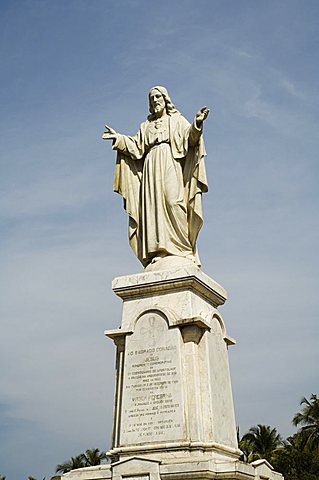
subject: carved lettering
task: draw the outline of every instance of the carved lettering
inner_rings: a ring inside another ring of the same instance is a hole
[[[182,387],[180,377],[180,360],[178,348],[179,334],[177,329],[169,330],[165,321],[161,316],[152,314],[152,318],[145,314],[138,322],[140,329],[137,328],[133,335],[127,339],[127,350],[125,358],[125,365],[122,416],[121,417],[121,445],[131,444],[179,440],[183,438],[184,432]]]

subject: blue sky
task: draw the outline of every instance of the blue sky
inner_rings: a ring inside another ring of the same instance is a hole
[[[53,474],[56,465],[89,447],[109,448],[110,444],[113,396],[114,347],[102,332],[120,324],[121,303],[110,290],[113,277],[142,271],[127,243],[127,223],[120,197],[112,192],[115,153],[100,139],[104,123],[132,135],[147,115],[147,92],[152,85],[166,85],[175,104],[190,121],[203,104],[213,109],[204,128],[210,191],[204,198],[205,221],[198,244],[204,271],[226,288],[230,298],[221,311],[229,334],[238,341],[229,351],[237,423],[243,433],[257,422],[273,425],[285,436],[295,431],[290,423],[302,396],[318,392],[319,331],[318,260],[319,227],[318,220],[319,3],[315,1],[198,0],[175,1],[29,0],[2,0],[0,4],[0,129],[1,133],[0,224],[0,293],[1,337],[0,360],[0,471],[8,480]]]

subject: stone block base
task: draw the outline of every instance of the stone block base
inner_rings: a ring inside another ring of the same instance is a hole
[[[239,461],[218,463],[211,460],[201,460],[197,461],[180,463],[172,462],[164,462],[138,457],[133,457],[112,464],[78,469],[64,475],[62,479],[69,480],[210,480],[214,479],[235,480],[283,480],[283,476],[279,473],[274,471],[270,464],[265,460],[258,460],[250,464]]]
[[[210,479],[241,480],[283,480],[282,475],[275,472],[266,459],[247,464],[239,460],[241,453],[238,447],[228,360],[228,347],[236,342],[227,335],[225,324],[217,308],[225,303],[227,296],[225,289],[193,264],[171,265],[172,259],[166,259],[167,269],[147,271],[139,274],[116,278],[113,282],[113,290],[123,301],[122,323],[119,329],[105,331],[106,335],[114,341],[116,346],[116,375],[114,421],[112,447],[108,454],[111,464],[75,470],[63,476],[64,480],[206,480]]]

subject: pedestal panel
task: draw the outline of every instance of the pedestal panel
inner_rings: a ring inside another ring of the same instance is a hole
[[[155,311],[143,314],[137,321],[134,333],[126,337],[124,369],[123,395],[120,422],[120,446],[139,445],[152,442],[156,443],[163,442],[183,441],[186,437],[186,428],[184,414],[184,404],[182,378],[181,348],[182,339],[179,329],[169,329],[168,324],[164,316]]]

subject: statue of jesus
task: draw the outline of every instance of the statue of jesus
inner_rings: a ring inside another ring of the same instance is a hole
[[[149,115],[135,136],[128,136],[118,133],[106,125],[102,138],[113,141],[113,149],[117,151],[117,157],[114,184],[114,190],[123,197],[125,209],[129,217],[129,242],[135,254],[145,267],[158,261],[164,257],[183,257],[200,266],[196,245],[198,234],[203,222],[202,213],[202,193],[208,190],[204,159],[205,151],[202,135],[204,121],[210,112],[205,106],[197,113],[191,125],[174,106],[166,89],[160,85],[151,89],[149,93]]]

